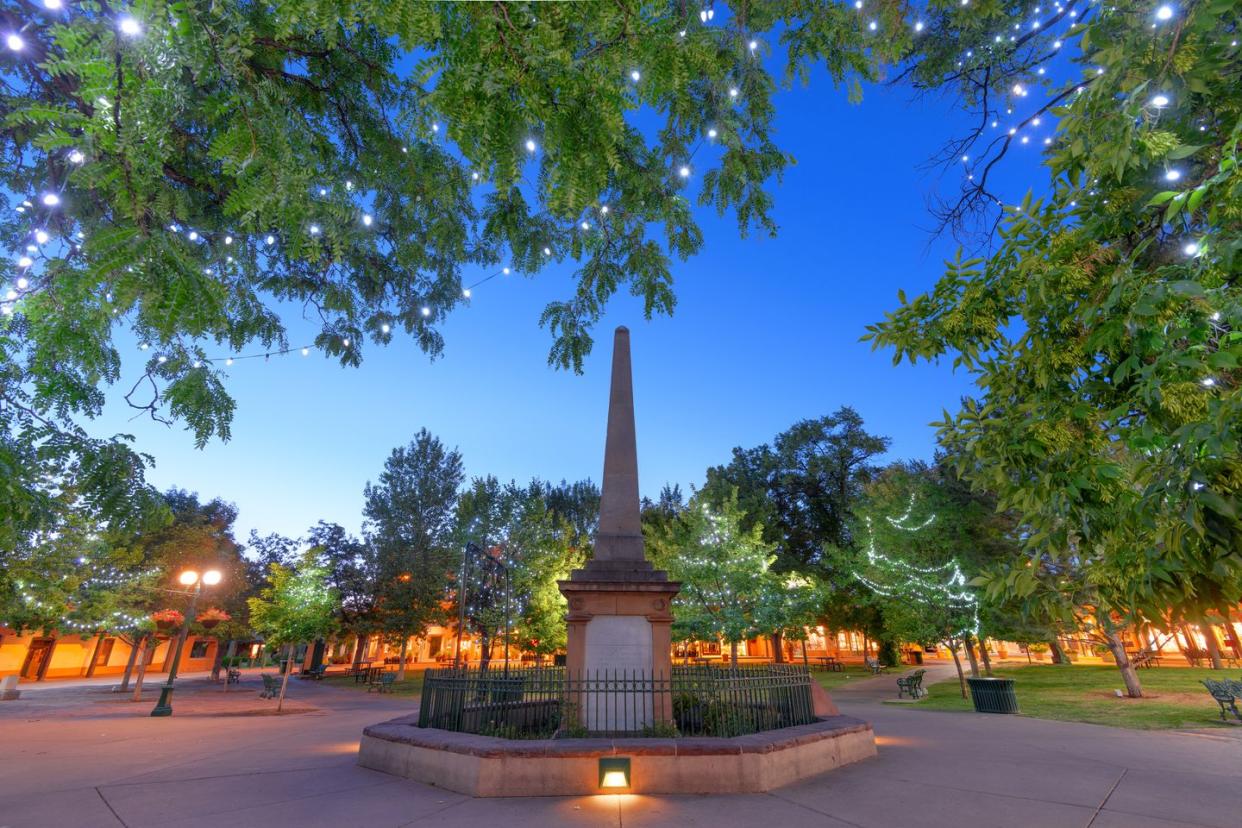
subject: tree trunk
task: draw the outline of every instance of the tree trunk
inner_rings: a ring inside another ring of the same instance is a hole
[[[959,680],[961,696],[964,699],[968,698],[965,678],[960,660],[954,642],[946,642],[953,658]]]
[[[1129,660],[1123,639],[1107,626],[1102,625],[1108,646],[1117,664],[1127,691],[1127,695],[1131,698],[1139,698],[1143,697],[1141,683],[1136,670]]]
[[[785,662],[783,647],[783,634],[780,630],[770,635],[771,644],[773,651],[775,663],[781,664]]]
[[[101,631],[97,633],[95,646],[92,651],[89,663],[85,671],[84,677],[93,677],[95,670],[96,662],[105,637],[104,633]]]
[[[1072,663],[1068,654],[1061,645],[1058,638],[1052,637],[1048,643],[1050,650],[1052,664],[1063,664],[1068,665]]]
[[[979,643],[979,652],[983,662],[986,676],[991,677],[993,674],[989,656],[986,644],[986,640],[981,639]]]
[[[805,667],[809,668],[808,643],[808,639],[804,638],[801,642],[802,659]]]
[[[980,675],[977,658],[974,650],[973,639],[968,633],[963,639],[963,647],[966,653],[969,662],[972,677],[978,678]]]
[[[733,667],[737,667],[738,663],[738,641],[730,641],[730,662]]]
[[[356,637],[355,650],[353,656],[353,669],[357,670],[362,660],[369,641],[369,636],[364,634],[360,634]]]
[[[1217,670],[1223,669],[1220,648],[1213,625],[1208,621],[1206,617],[1201,617],[1198,624],[1200,631],[1204,638],[1206,650],[1211,661],[1212,669]]]
[[[487,670],[491,657],[491,638],[490,631],[485,628],[480,630],[479,640],[480,638],[480,670]]]
[[[217,639],[216,643],[215,654],[211,671],[211,681],[219,681],[219,674],[222,668],[224,653],[224,649],[221,645],[221,642]]]
[[[286,644],[285,663],[285,668],[278,700],[277,713],[279,714],[282,710],[292,666],[294,650],[294,644]]]
[[[400,682],[404,682],[406,678],[406,657],[409,637],[403,637],[402,640],[399,655],[399,661],[396,681]]]
[[[123,693],[128,691],[132,673],[137,657],[139,644],[139,640],[129,641],[130,645],[130,652],[124,672],[122,682],[117,691]]]
[[[135,687],[132,700],[135,702],[141,701],[141,693],[146,670],[147,661],[146,652],[150,636],[144,635],[139,644],[139,648],[137,660],[137,673],[135,681]]]

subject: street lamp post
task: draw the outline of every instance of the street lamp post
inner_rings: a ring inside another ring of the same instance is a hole
[[[194,622],[197,601],[202,589],[203,585],[213,586],[221,581],[221,573],[217,570],[209,570],[201,574],[193,570],[186,570],[180,574],[179,581],[182,585],[194,587],[181,630],[178,636],[167,681],[161,688],[159,700],[150,715],[154,717],[171,716],[173,711],[171,703],[175,681],[181,656],[190,625]]]

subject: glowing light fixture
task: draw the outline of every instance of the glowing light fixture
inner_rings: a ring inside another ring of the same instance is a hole
[[[628,790],[631,786],[631,760],[627,757],[602,757],[598,760],[599,770],[599,786],[601,790],[610,791]]]

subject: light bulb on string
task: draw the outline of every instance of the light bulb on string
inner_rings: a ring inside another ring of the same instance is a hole
[[[1199,244],[1192,242],[1190,242],[1184,245],[1183,250],[1185,255],[1193,257],[1198,255],[1199,251]],[[1219,313],[1215,313],[1212,317],[1214,320],[1219,318]]]
[[[1182,175],[1180,171],[1176,169],[1169,169],[1165,174],[1165,180],[1172,182],[1176,181],[1180,179]]]
[[[42,245],[47,243],[49,239],[49,236],[47,232],[43,230],[38,230],[35,234],[35,238],[38,244]]]
[[[11,33],[6,36],[6,44],[9,49],[14,52],[19,52],[23,50],[25,46],[24,40],[16,33]]]
[[[45,206],[52,207],[58,206],[61,202],[60,197],[55,193],[50,192],[43,195],[42,202]]]
[[[528,139],[525,143],[525,147],[527,151],[532,153],[536,151],[537,147],[536,142],[532,139]]]
[[[121,32],[126,35],[132,37],[141,34],[142,28],[139,22],[130,16],[125,16],[120,19],[118,26]]]
[[[1155,16],[1158,21],[1168,21],[1175,15],[1172,7],[1168,5],[1162,5],[1157,10]]]

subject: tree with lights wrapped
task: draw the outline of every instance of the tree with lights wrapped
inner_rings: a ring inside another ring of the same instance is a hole
[[[958,654],[959,646],[967,653],[973,675],[979,675],[972,644],[980,637],[980,603],[958,559],[967,524],[950,508],[943,517],[929,507],[943,494],[929,470],[917,464],[909,468],[900,465],[889,468],[869,486],[866,500],[859,508],[857,548],[850,555],[854,577],[870,594],[870,600],[880,608],[887,633],[906,642],[939,642],[951,651],[965,697],[965,676]]]
[[[807,617],[805,593],[812,590],[810,582],[771,569],[776,558],[774,546],[763,540],[763,526],[758,524],[742,529],[743,514],[738,507],[736,494],[718,507],[697,495],[670,520],[647,523],[646,538],[654,564],[668,571],[670,579],[681,583],[681,589],[673,604],[673,635],[680,641],[724,641],[730,645],[730,663],[737,665],[739,643],[758,635],[770,635],[804,623]]]

